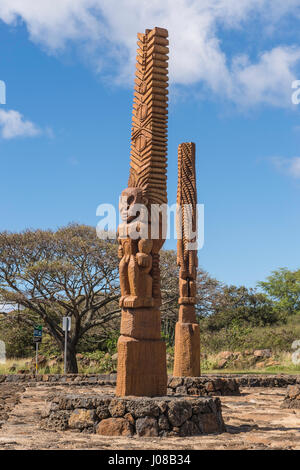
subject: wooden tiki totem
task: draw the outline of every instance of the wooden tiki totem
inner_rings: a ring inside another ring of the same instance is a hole
[[[155,28],[138,35],[138,44],[132,125],[130,171],[128,186],[122,193],[120,201],[120,211],[123,222],[119,227],[119,266],[121,293],[120,305],[122,309],[120,336],[118,343],[118,359],[116,396],[161,396],[167,394],[166,345],[161,339],[161,323],[160,306],[161,302],[159,252],[164,242],[162,231],[162,216],[158,217],[159,237],[153,237],[150,230],[152,206],[167,204],[166,174],[167,164],[167,139],[168,61],[168,33],[166,29]],[[133,232],[138,232],[138,236],[133,236]],[[137,212],[136,207],[141,207]]]
[[[196,231],[197,227],[197,197],[195,163],[195,143],[181,143],[178,148],[178,179],[177,204],[180,210],[177,214],[177,230],[178,234],[177,249],[177,262],[180,268],[179,275],[179,316],[175,331],[175,337],[174,376],[188,376],[195,377],[200,375],[200,333],[199,326],[196,320],[195,306],[196,300],[196,281],[198,261],[196,247],[192,245],[197,241]]]

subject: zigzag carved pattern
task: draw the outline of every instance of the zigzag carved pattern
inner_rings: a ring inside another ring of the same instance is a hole
[[[186,231],[185,222],[186,220],[192,221],[191,228],[195,234],[196,228],[196,214],[197,196],[196,181],[195,158],[195,143],[181,143],[178,148],[178,175],[177,198],[177,203],[181,208],[180,221],[177,217],[177,227],[178,235],[182,235],[178,238],[177,249],[177,253],[180,265],[183,270],[188,273],[192,273],[192,268],[197,265],[197,256],[195,252],[191,252],[187,247],[187,242],[194,242],[195,238],[191,239]]]
[[[167,202],[167,150],[168,88],[168,31],[159,27],[152,30],[146,30],[145,34],[138,34],[138,44],[135,81],[132,124],[130,173],[128,187],[138,187],[142,188],[150,204],[162,204]]]

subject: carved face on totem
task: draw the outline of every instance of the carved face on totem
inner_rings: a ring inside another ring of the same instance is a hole
[[[142,190],[138,188],[126,188],[122,193],[120,198],[119,207],[121,218],[124,222],[129,223],[136,219],[140,214],[139,209],[136,205],[140,205],[144,203],[144,199],[143,197]]]

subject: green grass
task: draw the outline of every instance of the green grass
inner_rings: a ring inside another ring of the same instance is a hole
[[[252,368],[234,368],[230,367],[222,369],[217,369],[215,366],[216,360],[216,355],[210,355],[209,360],[202,361],[201,366],[201,371],[204,375],[206,373],[215,374],[263,374],[276,374],[280,373],[289,374],[300,374],[300,364],[296,365],[294,364],[286,357],[290,353],[282,353],[282,363],[278,366],[272,366],[258,369],[254,367]],[[10,359],[6,361],[6,364],[0,364],[0,374],[16,374],[19,370],[26,369],[25,364],[29,361],[28,357],[27,359]],[[111,370],[104,370],[100,363],[98,366],[79,366],[79,374],[86,374],[109,373]],[[39,374],[59,374],[63,373],[63,365],[58,365],[50,367],[41,367],[37,370]],[[168,367],[168,373],[172,375],[172,368]],[[10,371],[12,366],[15,366],[16,371]],[[34,364],[31,371],[32,374],[34,371]]]
[[[275,374],[273,375],[281,374],[296,375],[300,374],[300,370],[298,369],[281,368],[275,369],[270,370],[270,368],[267,368],[263,369],[245,369],[241,370],[233,369],[200,369],[203,374],[209,373],[207,374],[222,374],[227,375],[235,374],[240,375],[245,374],[250,375],[254,375]]]
[[[30,362],[30,358],[21,359],[17,359],[11,358],[13,359],[7,359],[5,363],[6,364],[0,364],[0,374],[6,374],[4,375],[11,373],[17,373],[17,371],[21,370],[22,369],[26,369],[28,368],[24,365],[28,362]],[[9,372],[9,371],[14,365],[16,369],[16,372],[11,372]]]

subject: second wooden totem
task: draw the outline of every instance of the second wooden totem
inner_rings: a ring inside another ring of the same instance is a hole
[[[177,206],[179,210],[177,213],[177,262],[180,268],[179,275],[179,316],[175,332],[175,345],[174,368],[173,375],[179,377],[189,376],[195,377],[200,375],[200,333],[199,326],[196,320],[195,303],[196,305],[196,282],[198,261],[196,244],[197,240],[197,197],[195,163],[195,143],[181,143],[178,149],[178,177]]]

